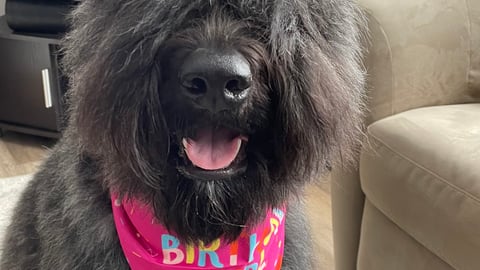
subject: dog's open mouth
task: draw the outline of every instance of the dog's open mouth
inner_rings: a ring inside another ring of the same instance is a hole
[[[228,128],[222,127],[215,127],[211,126],[198,129],[193,136],[182,138],[181,144],[183,148],[185,164],[179,168],[181,173],[185,174],[187,177],[204,180],[216,180],[228,178],[239,174],[245,172],[246,166],[246,159],[245,148],[249,138],[238,132]]]

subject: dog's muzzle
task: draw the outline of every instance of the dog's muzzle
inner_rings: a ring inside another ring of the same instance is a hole
[[[249,62],[236,50],[199,48],[187,55],[178,68],[178,77],[179,91],[176,93],[180,98],[195,110],[206,112],[212,118],[226,114],[235,115],[247,100],[252,84],[252,74]],[[245,150],[248,140],[248,136],[239,131],[240,127],[226,127],[234,124],[227,121],[226,123],[211,121],[207,119],[201,119],[201,123],[197,123],[193,133],[183,137],[179,143],[184,163],[178,170],[189,178],[210,180],[225,179],[245,172],[246,166],[246,159]]]

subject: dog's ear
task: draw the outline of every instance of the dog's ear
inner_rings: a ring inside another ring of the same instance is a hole
[[[79,136],[80,142],[85,151],[119,167],[118,172],[124,172],[123,177],[144,179],[145,182],[158,183],[158,173],[162,169],[157,167],[165,163],[168,152],[169,138],[163,115],[159,96],[160,70],[156,65],[150,66],[143,66],[133,60],[125,70],[116,70],[121,63],[115,63],[116,60],[108,61],[101,63],[97,62],[89,74],[89,78],[84,81],[83,86],[76,86],[72,94],[73,99],[71,121],[70,125],[75,129],[75,133]],[[128,175],[128,170],[135,175]]]
[[[83,150],[94,156],[101,155],[101,160],[108,162],[111,170],[116,170],[114,178],[140,179],[150,185],[158,185],[158,178],[168,153],[168,131],[164,122],[159,94],[159,88],[162,72],[157,61],[157,55],[170,28],[165,26],[163,30],[158,29],[162,21],[161,16],[171,12],[155,5],[151,7],[139,5],[135,8],[149,10],[130,13],[128,5],[135,1],[122,1],[115,5],[112,0],[96,4],[108,6],[98,8],[93,1],[86,0],[73,13],[73,28],[64,41],[65,52],[64,65],[70,80],[69,100],[71,104],[69,129],[78,137]],[[122,15],[129,16],[130,24],[123,21]],[[132,19],[138,24],[132,26]],[[134,20],[133,16],[139,16],[138,20]]]
[[[353,152],[358,144],[362,129],[364,74],[359,61],[360,50],[359,46],[361,15],[349,0],[335,9],[323,7],[327,1],[282,1],[273,16],[271,37],[273,58],[276,62],[274,67],[277,110],[275,123],[277,132],[276,145],[277,157],[281,157],[280,163],[291,170],[285,173],[294,173],[303,178],[324,171],[326,167],[346,161],[352,161]]]

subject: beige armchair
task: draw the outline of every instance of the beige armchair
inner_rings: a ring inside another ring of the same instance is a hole
[[[366,143],[361,153],[358,170],[349,171],[338,169],[332,174],[332,195],[335,261],[337,270],[448,270],[480,270],[480,0],[358,0],[369,16],[370,42],[365,61],[369,76],[369,112],[367,123]]]

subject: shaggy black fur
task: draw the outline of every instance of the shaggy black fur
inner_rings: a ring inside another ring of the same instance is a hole
[[[221,236],[231,239],[237,238],[244,225],[253,224],[263,216],[265,209],[289,203],[284,269],[312,269],[312,253],[301,206],[298,199],[304,185],[323,172],[327,166],[350,160],[361,131],[363,75],[359,62],[359,37],[363,18],[352,0],[163,0],[84,0],[73,14],[73,30],[65,40],[65,68],[70,80],[70,124],[63,137],[24,194],[9,230],[0,269],[128,269],[117,238],[112,218],[109,191],[113,190],[125,197],[139,199],[153,207],[157,219],[185,241],[211,241]],[[237,51],[249,62],[253,77],[253,84],[244,105],[226,112],[213,113],[193,107],[178,96],[175,80],[180,65],[187,55],[199,48]],[[185,160],[180,140],[206,125],[229,127],[250,137],[245,152],[247,165],[244,172],[213,181],[200,180],[182,173]]]

